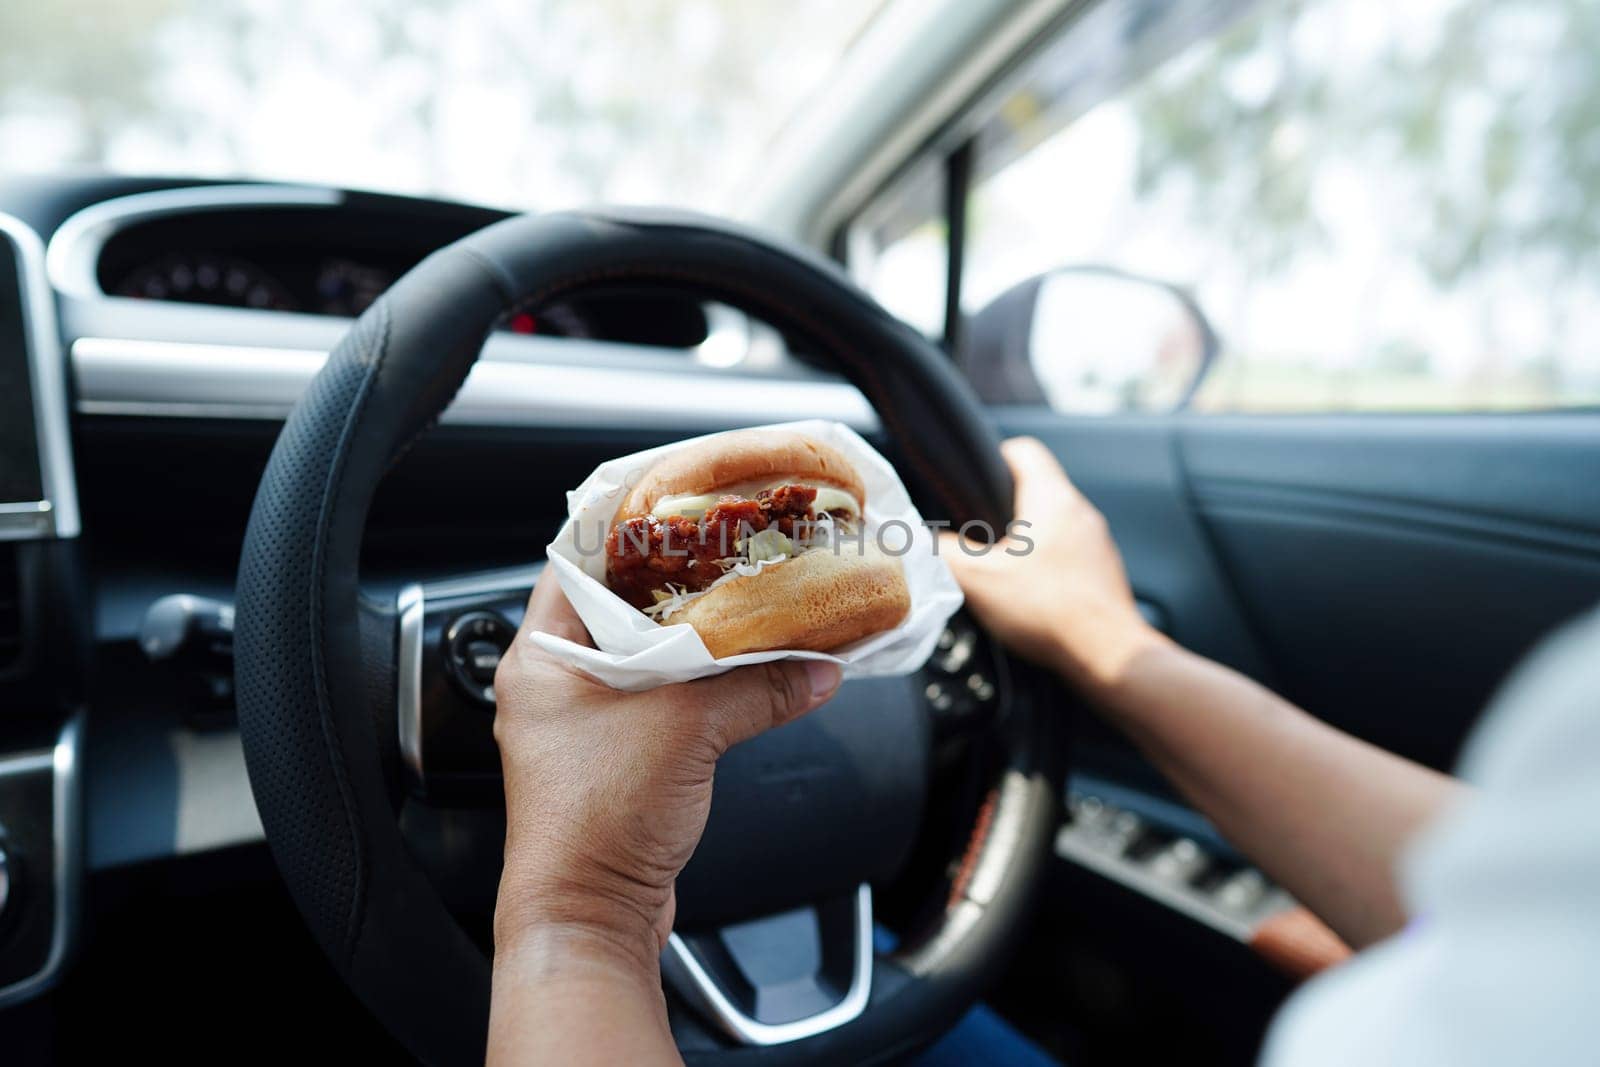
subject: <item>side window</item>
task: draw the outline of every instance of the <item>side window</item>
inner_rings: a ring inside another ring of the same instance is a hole
[[[949,229],[944,212],[944,168],[937,156],[918,161],[908,172],[885,189],[847,228],[845,252],[851,275],[887,309],[931,338],[943,334],[948,272]]]
[[[1600,126],[1600,68],[1588,53],[1600,16],[1588,0],[1524,0],[1375,5],[1368,0],[1265,0],[1261,4],[1153,5],[1132,0],[1098,5],[1037,53],[1020,78],[967,122],[971,161],[964,239],[957,243],[963,363],[986,398],[1082,412],[1172,409],[1245,412],[1534,410],[1600,404],[1600,165],[1588,132]],[[863,278],[875,292],[913,279]],[[942,305],[945,278],[926,299]]]

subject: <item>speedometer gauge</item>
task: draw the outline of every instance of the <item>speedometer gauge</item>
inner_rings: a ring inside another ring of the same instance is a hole
[[[113,287],[115,295],[152,300],[184,302],[266,310],[299,311],[298,305],[285,286],[257,265],[234,257],[207,253],[177,253],[136,268]]]
[[[317,309],[321,314],[351,317],[360,316],[395,280],[390,272],[345,259],[335,258],[324,262],[317,276],[316,288],[319,305]]]

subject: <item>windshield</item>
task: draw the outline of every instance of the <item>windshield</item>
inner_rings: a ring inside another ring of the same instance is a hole
[[[0,4],[0,169],[35,172],[85,166],[114,172],[303,181],[543,209],[600,202],[658,203],[722,211],[790,114],[820,85],[880,4],[854,0],[339,0],[53,0]]]

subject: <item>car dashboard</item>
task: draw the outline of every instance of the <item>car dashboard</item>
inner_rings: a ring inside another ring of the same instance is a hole
[[[304,186],[88,178],[0,181],[0,208],[41,236],[30,280],[51,314],[39,352],[62,373],[55,405],[69,459],[72,524],[60,523],[45,540],[0,544],[0,617],[27,670],[0,678],[0,792],[1,858],[32,849],[0,922],[30,924],[39,946],[15,975],[0,975],[0,1006],[52,983],[75,938],[81,884],[240,849],[260,854],[261,835],[233,719],[228,661],[199,655],[161,661],[140,644],[153,604],[176,595],[228,609],[252,495],[284,417],[353,321],[391,282],[435,250],[506,215],[488,208]],[[736,310],[683,293],[607,288],[505,318],[439,426],[394,467],[373,502],[362,559],[363,589],[387,599],[409,585],[480,572],[528,573],[564,516],[565,493],[605,458],[688,435],[793,417],[834,417],[876,437],[877,419],[860,393],[795,344]],[[7,793],[7,767],[19,768],[18,788]],[[24,792],[33,816],[15,814]]]

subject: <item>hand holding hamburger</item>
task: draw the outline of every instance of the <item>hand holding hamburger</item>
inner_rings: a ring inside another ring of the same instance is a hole
[[[910,609],[910,596],[900,561],[884,554],[863,528],[866,491],[859,473],[839,449],[788,430],[752,430],[714,436],[666,454],[645,470],[616,510],[606,541],[605,579],[611,591],[661,623],[690,624],[715,658],[776,649],[831,650],[902,623]]]

